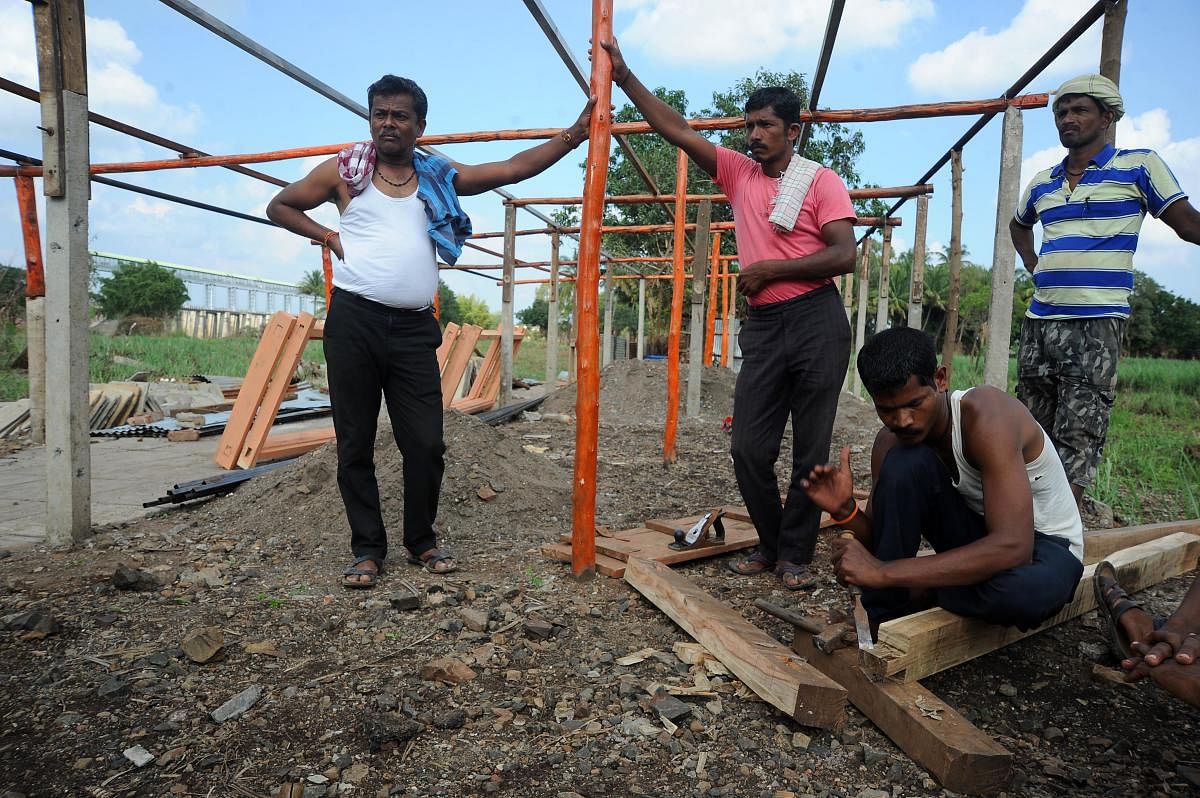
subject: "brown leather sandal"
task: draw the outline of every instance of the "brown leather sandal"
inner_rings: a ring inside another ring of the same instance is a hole
[[[1140,608],[1139,604],[1128,596],[1117,580],[1115,568],[1107,561],[1102,561],[1094,568],[1093,585],[1098,610],[1106,624],[1110,647],[1114,655],[1119,659],[1129,659],[1133,654],[1129,641],[1119,622],[1120,617],[1129,610]]]
[[[775,561],[768,558],[759,548],[745,558],[730,561],[725,565],[731,572],[743,576],[750,576],[773,571],[776,565]]]

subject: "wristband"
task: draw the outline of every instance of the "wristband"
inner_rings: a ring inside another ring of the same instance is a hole
[[[560,137],[565,144],[572,150],[579,143],[571,133],[569,129],[565,129],[561,131]]]
[[[842,519],[831,518],[831,522],[833,525],[840,526],[847,524],[857,516],[859,509],[857,502],[854,502],[854,507],[848,516]]]
[[[335,236],[340,236],[339,231],[335,230],[329,230],[324,236],[322,240],[322,246],[328,247],[331,239]]]

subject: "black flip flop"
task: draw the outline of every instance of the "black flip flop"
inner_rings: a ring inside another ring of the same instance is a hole
[[[433,548],[419,556],[410,554],[408,558],[408,563],[420,566],[429,573],[435,575],[443,575],[451,573],[457,570],[457,564],[453,555],[439,548]],[[453,563],[452,567],[442,570],[436,570],[436,564],[445,561],[449,561]]]
[[[733,573],[742,576],[752,576],[760,574],[773,572],[775,568],[775,562],[771,560],[760,550],[756,549],[753,553],[743,558],[731,560],[726,563],[726,568]]]
[[[807,565],[781,561],[777,564],[776,573],[780,578],[785,588],[791,591],[809,590],[817,586],[818,580]],[[796,581],[791,585],[787,580],[788,576],[794,577]]]
[[[1115,569],[1107,560],[1096,564],[1092,582],[1098,610],[1105,622],[1111,651],[1119,659],[1127,659],[1133,656],[1129,641],[1119,623],[1120,617],[1127,611],[1141,607],[1138,603],[1130,598],[1118,582]]]
[[[370,577],[365,581],[354,579],[343,579],[343,587],[350,589],[369,589],[374,588],[383,572],[383,562],[375,556],[359,556],[343,572],[343,577]],[[367,561],[374,562],[378,568],[374,571],[358,567],[362,563]]]

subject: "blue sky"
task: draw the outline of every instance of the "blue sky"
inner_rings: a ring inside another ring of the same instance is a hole
[[[446,4],[349,0],[338,7],[312,0],[202,0],[199,6],[365,105],[365,87],[386,71],[413,77],[431,98],[427,133],[505,128],[566,126],[581,109],[584,97],[520,0],[466,0]],[[254,152],[367,138],[366,123],[153,0],[87,0],[91,109],[213,153]],[[998,0],[986,3],[925,0],[849,0],[820,104],[829,108],[862,108],[997,96],[1092,4],[1086,0]],[[630,64],[647,85],[685,89],[694,111],[759,67],[813,72],[828,12],[825,0],[761,0],[749,6],[723,0],[616,0],[615,29]],[[93,249],[292,282],[320,264],[316,247],[283,232],[94,184],[90,232]],[[1200,193],[1200,108],[1179,93],[1196,64],[1194,34],[1200,27],[1200,5],[1189,0],[1133,3],[1127,18],[1121,83],[1128,115],[1118,128],[1119,146],[1151,146],[1161,151],[1185,189]],[[858,168],[865,182],[902,186],[914,181],[973,123],[971,117],[859,125],[868,146]],[[1000,120],[995,120],[964,151],[964,239],[970,259],[990,266],[996,214]],[[114,176],[126,181],[259,215],[276,188],[219,168]],[[1161,222],[1147,220],[1135,265],[1178,294],[1200,302],[1200,248],[1181,242]],[[0,0],[0,76],[37,86],[30,7],[26,0]],[[4,93],[0,98],[0,147],[41,156],[36,104]],[[1062,156],[1048,109],[1025,113],[1023,182]],[[582,148],[552,169],[511,189],[518,196],[579,194],[582,187]],[[1027,90],[1051,91],[1068,76],[1097,69],[1100,23]],[[542,0],[579,60],[586,60],[591,4],[580,0]],[[174,157],[162,149],[93,125],[92,159],[98,162]],[[21,236],[12,188],[0,188],[0,262],[22,262]],[[932,247],[949,241],[949,167],[935,176],[928,237]],[[477,230],[499,230],[504,216],[499,197],[489,194],[465,202]],[[473,163],[507,157],[519,145],[488,143],[442,147],[454,159]],[[476,294],[498,309],[500,292],[489,280],[453,273],[447,279],[456,292]],[[301,177],[320,159],[256,166],[289,181]],[[518,258],[545,259],[549,242],[530,237],[519,241]],[[909,203],[896,238],[900,249],[910,247],[915,204]],[[519,287],[517,307],[532,301],[533,288]],[[483,254],[469,253],[463,262],[496,262]],[[534,217],[521,213],[519,225],[538,226]],[[330,226],[336,221],[327,208],[319,218]]]

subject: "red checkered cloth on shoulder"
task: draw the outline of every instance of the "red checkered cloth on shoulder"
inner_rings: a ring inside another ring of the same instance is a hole
[[[364,190],[371,181],[376,160],[376,149],[374,143],[370,141],[357,143],[338,152],[337,161],[339,175],[346,184],[351,196],[356,196]]]

